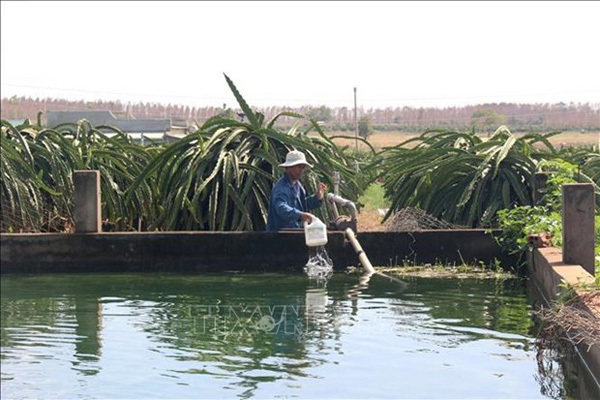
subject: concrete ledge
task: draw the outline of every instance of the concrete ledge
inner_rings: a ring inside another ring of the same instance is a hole
[[[268,271],[301,270],[308,259],[308,250],[304,242],[304,232],[182,232],[134,233],[52,234],[0,234],[1,256],[1,273],[89,272],[140,271]],[[405,260],[417,263],[432,263],[436,262],[453,263],[482,261],[489,264],[495,258],[509,263],[492,237],[483,230],[434,230],[409,233],[405,232],[363,232],[356,236],[373,265],[399,265]],[[326,248],[336,269],[340,270],[350,265],[358,265],[358,259],[343,233],[330,231]]]
[[[585,291],[577,287],[583,285],[593,285],[596,279],[580,265],[564,263],[561,250],[553,247],[547,248],[542,248],[534,249],[528,265],[529,274],[531,278],[544,297],[548,304],[556,299],[561,292],[561,283],[565,283],[575,288],[576,295],[579,295]],[[600,378],[600,346],[589,346],[583,343],[579,343],[576,347],[584,362],[595,380],[596,384],[600,386],[599,382]],[[593,310],[588,309],[588,311],[593,314]]]
[[[535,279],[538,286],[548,301],[553,301],[560,293],[561,289],[559,285],[564,282],[572,286],[593,285],[596,279],[579,265],[573,264],[567,264],[562,261],[562,253],[560,249],[552,247],[534,249],[532,262],[529,266],[530,276]]]

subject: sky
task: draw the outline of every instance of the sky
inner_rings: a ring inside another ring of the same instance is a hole
[[[359,1],[305,2],[270,1],[262,2],[164,2],[154,1],[114,2],[21,2],[4,0],[0,3],[1,97],[23,96],[172,104],[195,106],[236,106],[236,102],[222,74],[228,74],[251,107],[319,105],[353,107],[355,87],[359,107],[445,107],[498,102],[531,103],[600,103],[600,2],[511,1],[507,2],[363,2]]]

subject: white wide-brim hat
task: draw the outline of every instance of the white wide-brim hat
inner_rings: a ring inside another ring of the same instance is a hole
[[[306,165],[311,168],[314,167],[306,161],[306,159],[305,154],[299,151],[295,150],[294,150],[287,153],[285,162],[281,164],[278,165],[281,167],[290,167],[302,164]]]

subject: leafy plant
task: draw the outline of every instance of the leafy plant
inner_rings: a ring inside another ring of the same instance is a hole
[[[331,176],[334,170],[341,173],[341,194],[355,201],[363,190],[364,175],[357,176],[355,166],[358,161],[357,157],[339,148],[326,136],[315,121],[297,113],[282,112],[266,122],[263,114],[254,111],[245,101],[231,80],[224,76],[242,110],[247,123],[219,116],[209,119],[196,132],[172,144],[144,147],[133,142],[120,130],[106,126],[93,126],[86,121],[44,129],[27,121],[17,128],[3,119],[1,141],[2,163],[1,211],[3,231],[68,231],[71,224],[73,190],[72,173],[76,170],[99,170],[101,174],[102,216],[117,230],[135,229],[143,219],[149,229],[176,230],[180,229],[233,230],[264,229],[269,198],[272,184],[283,172],[278,166],[290,149],[302,150],[316,167],[305,176],[305,187],[314,192],[319,181],[324,181],[332,187]],[[275,129],[275,122],[283,116],[296,118],[297,122],[284,133]],[[322,207],[317,214],[327,220],[328,208]]]
[[[600,154],[594,146],[587,147],[570,147],[562,148],[556,152],[556,157],[572,165],[572,174],[573,182],[588,183],[593,184],[596,195],[596,207],[598,212],[600,212]]]
[[[2,230],[7,231],[41,232],[68,230],[72,219],[73,186],[72,175],[74,170],[97,170],[101,171],[102,215],[113,223],[121,230],[132,228],[134,221],[150,213],[147,206],[152,196],[152,188],[147,184],[141,186],[126,203],[123,194],[150,159],[151,153],[133,142],[122,132],[115,128],[103,126],[93,127],[88,121],[82,120],[75,124],[65,124],[52,129],[43,129],[38,126],[22,125],[18,129],[2,119],[1,147],[2,151],[2,195],[0,203],[2,210]],[[102,131],[108,131],[115,136],[110,137]]]
[[[533,180],[537,160],[555,151],[547,138],[553,134],[516,137],[504,126],[500,126],[489,140],[483,140],[473,132],[463,133],[448,131],[428,131],[419,136],[382,151],[382,158],[376,162],[383,171],[378,177],[384,180],[385,193],[393,202],[385,219],[400,209],[407,207],[418,207],[435,217],[450,222],[468,226],[488,226],[494,224],[497,210],[516,206],[532,204]],[[417,144],[413,149],[408,147]]]
[[[356,199],[363,189],[357,183],[353,166],[353,159],[335,146],[324,134],[316,122],[300,114],[284,111],[266,122],[263,114],[256,112],[250,107],[229,78],[225,75],[226,80],[247,119],[247,123],[227,118],[215,117],[208,120],[196,132],[166,147],[164,151],[154,157],[145,170],[140,173],[127,192],[127,199],[149,178],[156,175],[156,202],[159,211],[150,222],[149,229],[174,230],[261,230],[265,228],[270,194],[273,183],[283,172],[278,166],[289,150],[296,149],[305,153],[309,162],[315,166],[305,178],[305,184],[309,191],[315,191],[318,181],[323,180],[332,188],[331,175],[334,170],[339,171],[342,178],[341,192],[350,199]],[[298,121],[286,132],[280,132],[274,126],[277,119],[283,116],[294,117]],[[323,206],[320,210],[322,219],[328,210]],[[307,134],[316,130],[316,136]]]
[[[3,231],[30,231],[43,224],[43,208],[44,198],[40,188],[42,184],[41,179],[35,168],[35,159],[26,136],[7,121],[2,119],[0,137],[0,159],[2,175],[0,197],[1,222]]]
[[[529,244],[527,238],[528,234],[536,234],[545,232],[551,234],[553,246],[562,247],[562,185],[577,182],[576,178],[580,178],[577,166],[561,159],[546,160],[539,163],[539,169],[549,174],[544,191],[542,206],[522,206],[498,211],[498,226],[501,230],[501,234],[495,238],[500,245],[508,254],[517,255],[522,263],[524,256],[529,249]],[[600,216],[595,216],[596,256],[596,282],[600,276]]]
[[[512,209],[504,209],[498,211],[498,227],[501,231],[500,235],[495,238],[497,242],[507,254],[518,256],[518,263],[523,263],[525,255],[529,249],[528,235],[546,232],[550,234],[553,241],[553,245],[562,246],[562,218],[560,213],[556,212],[551,212],[545,207],[520,206]]]

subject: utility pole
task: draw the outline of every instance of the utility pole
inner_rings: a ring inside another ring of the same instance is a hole
[[[357,154],[358,150],[358,131],[357,112],[357,89],[358,88],[354,87],[354,113],[355,133],[355,151]]]

